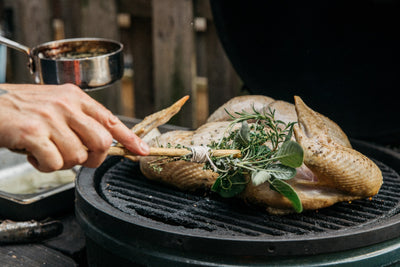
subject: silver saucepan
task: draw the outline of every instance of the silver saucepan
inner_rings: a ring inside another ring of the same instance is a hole
[[[111,40],[99,38],[79,38],[59,40],[45,43],[32,48],[27,47],[16,42],[0,36],[0,43],[23,52],[29,57],[29,67],[37,83],[48,84],[55,84],[72,83],[85,90],[90,90],[102,88],[113,83],[121,78],[123,74],[123,46],[121,43]]]

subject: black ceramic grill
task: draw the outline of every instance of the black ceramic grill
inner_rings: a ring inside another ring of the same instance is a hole
[[[324,209],[282,216],[271,215],[257,207],[249,206],[236,199],[224,199],[209,192],[200,191],[191,193],[183,192],[169,186],[148,180],[141,174],[138,164],[119,157],[109,157],[99,169],[83,168],[78,175],[76,208],[77,216],[88,238],[88,250],[93,260],[98,260],[94,264],[103,263],[106,258],[115,260],[115,254],[105,256],[106,251],[118,254],[118,259],[128,259],[127,265],[138,262],[145,265],[155,265],[167,262],[172,264],[196,262],[192,265],[204,265],[241,262],[247,265],[269,263],[275,260],[278,265],[294,256],[297,264],[300,257],[321,255],[320,265],[332,253],[351,253],[351,260],[355,252],[362,250],[360,259],[370,260],[381,249],[376,247],[398,239],[400,235],[400,156],[393,151],[363,142],[355,142],[355,148],[372,158],[382,170],[384,182],[378,194],[372,198],[340,203]],[[383,258],[385,265],[390,258],[385,255],[378,260]],[[399,249],[394,248],[389,253],[398,253]],[[343,259],[344,255],[339,255],[337,259]],[[371,247],[372,251],[363,251]],[[311,264],[308,258],[306,264]]]

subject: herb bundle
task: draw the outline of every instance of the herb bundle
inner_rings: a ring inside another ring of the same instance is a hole
[[[299,144],[291,140],[293,129],[295,122],[287,124],[279,120],[275,120],[275,111],[270,109],[261,111],[256,111],[253,106],[253,113],[243,112],[235,112],[236,117],[226,111],[230,116],[232,121],[227,130],[227,135],[218,142],[213,142],[209,147],[213,149],[240,149],[242,154],[242,158],[224,157],[217,158],[213,156],[211,159],[217,168],[216,172],[220,174],[212,187],[212,191],[219,193],[222,197],[232,197],[242,192],[249,181],[245,178],[249,177],[254,185],[259,185],[265,182],[269,183],[271,189],[278,192],[290,200],[296,212],[302,212],[302,204],[295,190],[285,181],[293,178],[296,174],[296,168],[300,167],[303,161],[303,150]],[[233,126],[238,123],[242,123],[240,129],[232,131]],[[206,163],[205,168],[211,168],[210,163]],[[254,123],[248,124],[249,120],[254,121]]]
[[[227,128],[222,139],[217,142],[213,141],[208,147],[211,149],[236,149],[241,151],[242,158],[235,158],[232,156],[219,157],[211,156],[209,161],[205,163],[204,169],[211,169],[219,175],[212,187],[211,190],[227,198],[235,196],[242,192],[250,181],[255,185],[259,185],[263,183],[268,182],[271,189],[277,191],[288,199],[296,212],[302,212],[302,204],[300,199],[294,189],[285,181],[293,178],[296,174],[296,168],[301,166],[303,159],[303,151],[300,145],[291,139],[295,122],[287,124],[279,120],[275,120],[275,111],[270,109],[259,112],[253,108],[253,113],[244,112],[235,112],[235,117],[226,110],[232,121]],[[167,158],[161,158],[151,163],[155,171],[161,171],[161,165],[176,160],[191,161],[190,156]],[[239,123],[242,125],[239,129],[233,130],[234,126]],[[252,121],[251,125],[247,121]],[[182,148],[179,144],[177,147]]]

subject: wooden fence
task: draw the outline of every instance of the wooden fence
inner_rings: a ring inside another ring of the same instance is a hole
[[[9,38],[28,46],[33,46],[56,39],[80,37],[99,37],[120,40],[124,45],[126,71],[123,80],[105,89],[90,94],[115,113],[137,118],[141,118],[172,103],[184,95],[190,95],[191,99],[172,123],[184,126],[195,127],[204,122],[209,113],[232,97],[240,94],[241,82],[231,66],[219,42],[213,21],[208,0],[28,0],[0,0],[0,10],[7,25]],[[26,57],[17,51],[10,51],[7,78],[8,82],[33,82],[26,65]]]

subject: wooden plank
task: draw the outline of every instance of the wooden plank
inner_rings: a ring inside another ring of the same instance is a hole
[[[14,15],[13,20],[15,24],[14,27],[14,40],[23,44],[27,46],[32,47],[48,41],[52,40],[51,8],[49,2],[50,1],[36,0],[25,1],[23,0],[15,0],[13,1],[9,1],[10,5],[13,9]]]
[[[119,33],[117,19],[117,8],[115,0],[86,0],[81,2],[81,35],[88,37],[98,37],[119,40]]]
[[[134,101],[135,99],[134,94],[133,77],[129,76],[125,76],[121,78],[122,85],[121,92],[121,96],[122,112],[118,113],[124,116],[131,117],[135,117],[135,113],[134,106],[135,108]]]
[[[208,79],[205,77],[197,77],[196,80],[197,101],[196,102],[196,125],[194,125],[194,128],[196,128],[205,123],[206,123],[207,119],[209,115],[208,93]]]
[[[85,1],[81,1],[80,12],[81,16],[80,20],[81,22],[80,35],[86,37],[94,37],[111,39],[116,40],[120,40],[117,18],[117,8],[115,0],[87,0]],[[91,96],[100,102],[114,113],[119,114],[123,113],[121,101],[121,83],[120,81],[102,90],[88,93]]]
[[[187,102],[183,109],[170,123],[190,127],[193,125],[193,109],[196,98],[194,90],[194,80],[196,73],[194,41],[194,34],[191,22],[193,21],[193,8],[192,1],[182,0],[153,0],[153,34],[154,56],[154,77],[155,99],[155,108],[158,110],[171,104],[184,95],[190,95],[192,100]]]
[[[212,20],[212,14],[209,0],[193,0],[194,9],[195,13],[195,16],[199,17],[203,17],[207,19],[208,20]]]
[[[58,15],[60,19],[64,22],[64,30],[65,38],[74,38],[81,37],[81,23],[82,25],[80,10],[81,4],[81,0],[57,0],[59,7]],[[53,5],[57,5],[54,2]]]
[[[118,7],[120,12],[127,12],[131,14],[132,16],[140,18],[150,18],[152,15],[152,1],[148,0],[118,0],[117,3],[118,3]]]
[[[233,68],[223,48],[217,35],[215,25],[209,22],[207,28],[207,73],[208,81],[209,103],[209,112],[211,113],[231,98],[240,94],[242,84],[240,79]]]
[[[209,115],[208,90],[207,63],[209,58],[207,52],[207,26],[209,23],[209,16],[208,18],[205,16],[209,15],[209,2],[206,0],[193,0],[194,8],[194,12],[195,18],[194,22],[196,49],[196,67],[197,71],[196,86],[197,99],[196,104],[196,119],[194,127],[196,128],[201,125],[205,123]],[[196,28],[196,20],[200,20],[198,19],[202,19],[205,23],[204,27],[201,30]]]
[[[202,76],[207,77],[207,88],[206,92],[208,95],[209,111],[210,113],[231,98],[240,94],[241,83],[239,78],[233,68],[223,49],[218,36],[216,30],[212,17],[210,3],[206,0],[194,0],[195,16],[198,17],[205,18],[207,22],[207,26],[206,31],[200,31],[196,32],[196,43],[197,65],[197,70],[198,76]],[[200,121],[203,121],[204,115],[200,113],[206,111],[203,109],[198,109],[198,117]],[[202,97],[204,97],[204,90],[202,93]]]
[[[14,31],[12,36],[10,38],[17,42],[29,47],[33,47],[42,43],[52,40],[51,17],[51,10],[49,1],[39,0],[32,0],[28,1],[20,0],[6,0],[4,2],[5,6],[12,9],[13,15],[13,27]],[[27,56],[20,52],[19,51],[11,50],[11,56],[13,79],[14,80],[9,82],[24,83],[34,83],[34,78],[30,73],[29,69],[26,67],[28,62]]]
[[[130,51],[132,52],[133,60],[133,67],[134,73],[133,75],[135,118],[143,118],[146,116],[155,112],[154,103],[154,94],[153,71],[153,58],[152,31],[151,20],[150,18],[136,17],[132,16],[132,26],[130,29]]]
[[[134,104],[134,99],[133,68],[133,59],[131,47],[131,36],[130,32],[131,24],[131,15],[127,13],[119,13],[119,21],[121,33],[121,41],[124,46],[124,74],[121,80],[122,81],[121,96],[122,112],[119,114],[130,117],[135,117]]]

